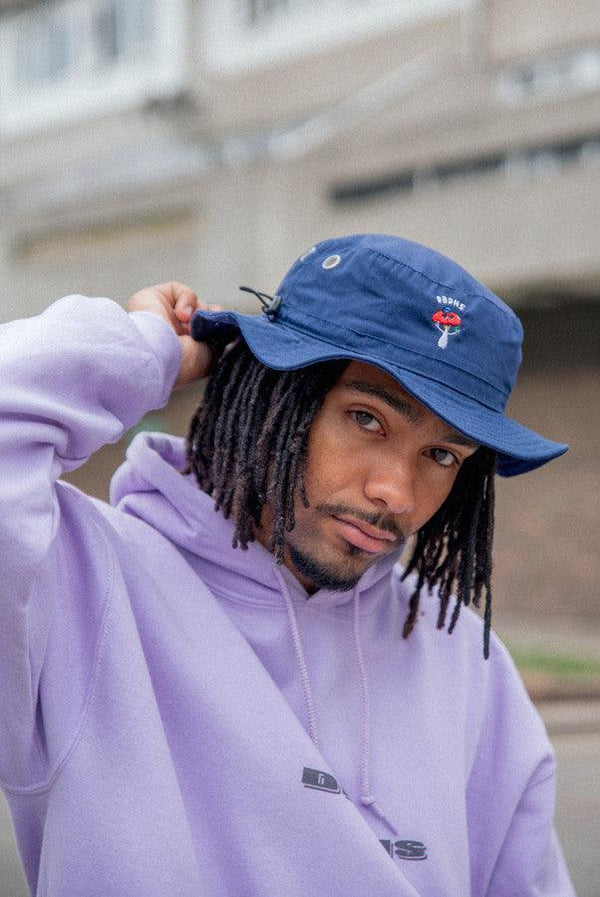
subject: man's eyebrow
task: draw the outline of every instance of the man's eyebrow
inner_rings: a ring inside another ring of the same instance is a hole
[[[345,380],[341,385],[348,389],[380,398],[410,422],[415,423],[419,422],[423,416],[422,411],[384,387],[370,382],[359,380]]]
[[[383,386],[360,380],[347,380],[340,383],[343,387],[363,394],[377,396],[411,423],[419,423],[423,418],[423,412],[418,408],[392,392]],[[443,440],[462,446],[475,449],[479,447],[478,443],[453,428],[449,427],[442,435]]]
[[[449,428],[445,434],[442,434],[443,440],[449,442],[462,446],[476,450],[480,447],[480,443],[457,431],[451,428]]]

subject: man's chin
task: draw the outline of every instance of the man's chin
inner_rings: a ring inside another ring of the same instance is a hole
[[[347,591],[352,589],[373,563],[382,556],[378,555],[369,560],[365,558],[364,552],[349,545],[348,560],[347,564],[328,565],[288,543],[286,547],[288,556],[294,571],[300,575],[301,581],[310,583],[314,590],[323,588],[335,591]]]

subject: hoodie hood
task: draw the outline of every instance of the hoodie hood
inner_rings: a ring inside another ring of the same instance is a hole
[[[185,439],[160,433],[140,433],[135,436],[126,452],[126,460],[115,474],[111,483],[110,502],[121,510],[147,523],[177,546],[200,560],[202,577],[212,592],[240,597],[240,577],[248,581],[246,602],[281,607],[281,581],[274,573],[275,562],[273,557],[259,542],[251,542],[247,549],[232,549],[234,525],[215,509],[213,500],[199,488],[193,474],[183,474],[186,464]],[[363,601],[383,577],[388,577],[399,556],[394,554],[381,559],[365,572],[357,587]],[[321,589],[309,597],[311,606],[335,606],[348,603],[352,600],[354,590],[340,591]],[[293,601],[306,601],[309,594],[286,567],[278,567]]]

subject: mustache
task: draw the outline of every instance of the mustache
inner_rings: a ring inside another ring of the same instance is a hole
[[[383,531],[388,532],[395,536],[398,541],[403,543],[407,541],[409,534],[407,533],[397,525],[394,519],[381,513],[369,512],[346,505],[340,504],[320,504],[316,506],[316,510],[329,515],[351,517],[369,524]]]

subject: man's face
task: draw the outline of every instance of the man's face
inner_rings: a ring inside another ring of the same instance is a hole
[[[419,529],[439,508],[450,491],[462,462],[474,452],[477,445],[447,425],[399,386],[391,376],[368,364],[352,361],[327,396],[313,423],[309,438],[305,484],[310,505],[306,509],[297,494],[295,502],[295,527],[286,537],[284,562],[309,592],[324,587],[343,590],[351,588],[374,562],[386,555],[399,552],[408,537]],[[257,534],[259,541],[266,543],[269,527],[269,509],[265,508],[262,530]]]

